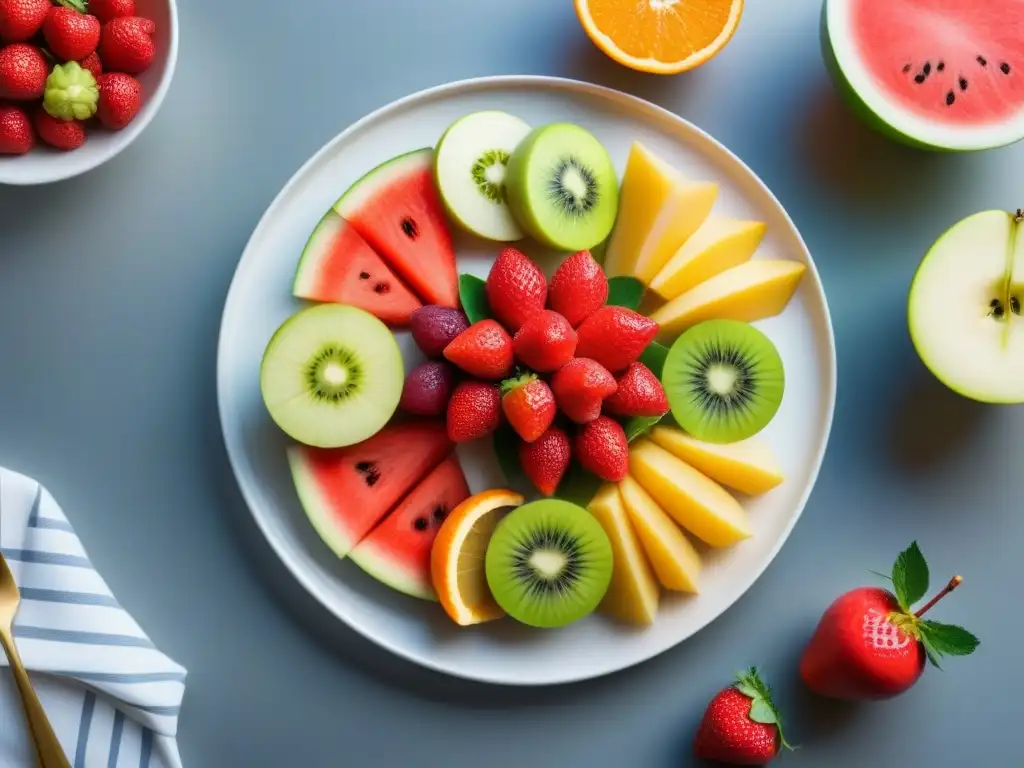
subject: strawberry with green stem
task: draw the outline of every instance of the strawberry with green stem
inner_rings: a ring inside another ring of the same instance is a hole
[[[929,586],[929,568],[915,541],[897,559],[891,574],[892,591],[874,587],[863,587],[843,594],[827,609],[801,659],[800,672],[805,683],[813,692],[832,698],[854,700],[874,700],[894,697],[911,688],[922,675],[927,661],[939,669],[942,657],[970,655],[978,646],[980,641],[963,627],[922,618],[942,599],[962,583],[962,577],[956,575],[942,591],[915,612],[912,607],[924,598]]]

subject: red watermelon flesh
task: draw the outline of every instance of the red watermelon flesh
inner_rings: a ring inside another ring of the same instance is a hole
[[[931,121],[952,125],[973,125],[998,124],[1021,113],[1024,102],[1024,5],[1019,0],[851,0],[850,28],[854,45],[869,72],[883,90],[901,107]]]
[[[300,501],[314,528],[340,558],[344,558],[405,495],[454,449],[443,421],[416,421],[388,426],[363,443],[339,449],[323,449],[296,445],[288,450],[288,457]]]
[[[333,206],[407,283],[425,303],[457,308],[459,304],[458,279],[453,243],[435,185],[433,170],[434,152],[428,148],[400,156],[379,166],[357,181]]]
[[[325,215],[311,236],[300,260],[292,290],[296,297],[314,301],[347,304],[366,310],[384,322],[396,326],[406,325],[412,313],[423,305],[372,249],[353,227],[332,210]]]
[[[432,545],[443,522],[450,511],[471,495],[457,458],[453,454],[423,480],[350,554],[350,558],[371,576],[401,592],[427,600],[437,600],[432,584],[430,561]]]

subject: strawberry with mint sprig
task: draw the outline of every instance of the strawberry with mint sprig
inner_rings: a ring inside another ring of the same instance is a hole
[[[964,628],[923,618],[938,602],[961,584],[963,577],[955,576],[941,592],[914,613],[913,606],[925,597],[929,586],[928,565],[915,541],[897,559],[892,571],[892,591],[874,587],[862,587],[843,594],[827,609],[802,657],[800,671],[805,684],[813,691],[827,697],[852,700],[874,700],[892,698],[911,688],[923,673],[927,659],[939,669],[941,657],[969,655],[978,647],[980,641]]]

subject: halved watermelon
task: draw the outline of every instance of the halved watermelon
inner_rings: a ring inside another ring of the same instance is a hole
[[[359,180],[335,203],[334,207],[407,283],[424,302],[455,308],[459,307],[458,280],[453,244],[434,181],[434,150],[427,148],[397,157],[375,168]]]
[[[288,449],[289,464],[302,506],[317,532],[340,558],[344,558],[409,490],[442,461],[454,449],[443,421],[416,422],[390,425],[363,443],[339,449],[322,449],[296,445]]]
[[[950,151],[978,150],[1009,144],[1024,138],[1024,37],[1021,33],[1022,0],[825,0],[822,21],[822,48],[830,71],[844,97],[866,122],[890,137],[920,148]]]
[[[296,297],[313,301],[349,304],[368,311],[384,322],[393,325],[405,325],[414,311],[423,305],[373,250],[351,225],[331,209],[321,220],[310,237],[299,262],[293,286],[293,293]]]
[[[437,600],[432,583],[430,564],[431,548],[440,527],[449,512],[471,495],[457,457],[452,455],[423,480],[350,554],[350,559],[376,579],[403,593],[428,600]]]

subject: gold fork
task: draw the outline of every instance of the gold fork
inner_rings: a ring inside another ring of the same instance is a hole
[[[34,690],[15,646],[13,638],[13,623],[20,604],[20,593],[4,557],[0,553],[0,643],[6,652],[22,701],[31,734],[35,744],[39,768],[69,768],[69,762],[51,726],[47,716]]]

